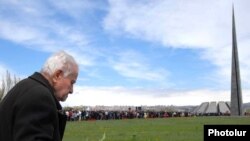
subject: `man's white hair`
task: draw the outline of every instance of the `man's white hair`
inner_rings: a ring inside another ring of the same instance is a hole
[[[73,57],[65,52],[63,51],[59,51],[48,58],[41,70],[42,73],[45,73],[51,76],[52,76],[52,74],[58,70],[62,70],[64,73],[64,77],[65,77],[72,73],[72,67],[77,64]]]

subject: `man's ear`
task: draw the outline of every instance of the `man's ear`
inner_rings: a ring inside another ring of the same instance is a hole
[[[61,70],[56,70],[53,75],[53,82],[56,82],[59,78],[63,76],[63,71]]]

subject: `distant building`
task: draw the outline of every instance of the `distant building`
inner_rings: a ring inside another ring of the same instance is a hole
[[[230,102],[225,102],[221,101],[217,103],[218,102],[212,101],[214,102],[204,102],[202,103],[192,111],[192,114],[197,115],[204,116],[202,115],[207,116],[213,116],[226,115],[230,115]]]

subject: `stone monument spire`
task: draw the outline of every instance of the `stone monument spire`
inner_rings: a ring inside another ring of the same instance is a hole
[[[234,8],[233,6],[232,17],[232,60],[231,85],[231,109],[230,107],[231,116],[239,116],[243,115],[242,110],[242,101],[241,84],[240,74],[239,61],[238,57],[237,40],[236,36],[235,19],[234,12]]]

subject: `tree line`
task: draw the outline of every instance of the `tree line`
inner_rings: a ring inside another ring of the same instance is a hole
[[[1,84],[0,87],[0,101],[1,101],[10,89],[21,80],[20,79],[19,77],[16,77],[16,75],[11,75],[9,71],[7,69],[6,73],[2,76],[2,79],[0,83]]]

